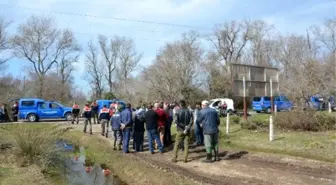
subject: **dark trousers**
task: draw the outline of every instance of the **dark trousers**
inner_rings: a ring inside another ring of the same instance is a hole
[[[98,123],[98,112],[92,112],[93,124],[94,124]]]
[[[0,122],[3,122],[4,120],[4,114],[0,113]]]
[[[121,147],[123,139],[123,135],[122,130],[113,130],[114,142],[114,149],[116,149],[116,148],[117,143],[120,151]]]
[[[90,127],[90,134],[92,134],[92,125],[91,118],[85,118],[84,125],[83,133],[84,131],[86,134],[87,128],[88,123]]]
[[[123,151],[124,153],[128,153],[129,151],[129,144],[131,137],[132,128],[124,128],[123,131]]]
[[[171,128],[171,123],[167,122],[164,132],[164,146],[170,146],[168,145],[172,144]]]
[[[78,125],[79,123],[79,113],[73,113],[72,122],[72,124],[74,124],[75,120]]]
[[[154,139],[157,142],[159,151],[162,152],[163,152],[163,146],[161,142],[159,137],[158,130],[156,129],[150,129],[148,130],[147,131],[148,140],[149,148],[150,152],[154,152],[153,141]]]
[[[204,141],[203,128],[196,124],[195,127],[195,131],[194,129],[196,140],[196,144],[201,145],[203,145]]]
[[[145,132],[134,132],[134,138],[133,143],[134,141],[134,147],[135,151],[140,152],[138,151],[143,151],[144,134],[144,133]]]
[[[13,121],[16,122],[18,121],[18,115],[17,114],[13,114]]]

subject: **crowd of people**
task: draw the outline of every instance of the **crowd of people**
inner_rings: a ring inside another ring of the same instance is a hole
[[[133,109],[130,103],[120,104],[117,102],[110,105],[103,105],[103,107],[98,113],[98,105],[94,100],[93,104],[86,104],[82,111],[82,115],[85,119],[83,132],[86,133],[88,124],[90,134],[92,134],[92,124],[91,120],[93,119],[93,124],[101,124],[101,135],[108,138],[109,126],[111,126],[114,141],[113,150],[120,150],[124,153],[129,153],[130,149],[130,140],[133,139],[133,145],[132,147],[135,152],[144,152],[144,145],[145,131],[147,136],[149,152],[153,154],[156,149],[160,153],[164,153],[165,149],[174,144],[172,162],[177,162],[178,151],[181,147],[184,152],[183,161],[188,162],[189,143],[193,133],[196,139],[195,145],[200,146],[205,146],[207,155],[204,161],[208,163],[219,160],[218,143],[218,137],[219,131],[218,127],[220,123],[219,116],[216,110],[209,107],[209,102],[205,100],[197,103],[194,110],[187,106],[186,101],[182,100],[178,102],[170,103],[164,101],[147,104],[143,104]],[[79,106],[75,103],[73,106],[73,119],[72,124],[77,123],[80,112]],[[171,131],[173,124],[176,128],[176,135],[175,142],[173,143]]]
[[[14,122],[18,121],[18,113],[19,111],[18,102],[16,102],[11,106],[10,110],[11,110],[9,113],[8,109],[9,109],[7,104],[2,104],[1,102],[0,107],[0,122],[7,122],[14,121]]]

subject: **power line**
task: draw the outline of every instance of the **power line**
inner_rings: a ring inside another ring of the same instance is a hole
[[[176,24],[161,22],[150,21],[142,20],[131,19],[115,17],[100,16],[87,14],[74,13],[70,12],[54,11],[42,9],[32,8],[25,7],[19,6],[15,6],[7,4],[0,3],[0,7],[1,6],[8,8],[12,8],[12,9],[16,8],[25,9],[33,11],[46,12],[50,13],[67,15],[78,16],[91,17],[104,19],[108,19],[122,21],[135,22],[139,23],[152,24],[169,26],[174,27],[188,28],[192,29],[196,29],[211,30],[211,28],[198,27],[194,26],[178,24]]]

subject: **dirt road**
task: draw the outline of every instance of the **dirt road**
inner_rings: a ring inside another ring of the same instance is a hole
[[[331,185],[335,184],[336,177],[335,176],[335,164],[316,161],[305,159],[270,154],[250,153],[247,151],[228,151],[223,148],[221,152],[221,161],[209,164],[202,163],[202,161],[205,157],[205,148],[199,147],[191,146],[189,158],[190,162],[186,163],[180,161],[176,164],[171,162],[172,152],[170,147],[165,154],[155,154],[153,155],[148,152],[148,147],[146,146],[146,152],[140,153],[135,153],[125,154],[132,156],[135,160],[140,160],[162,170],[163,170],[185,176],[197,181],[207,184],[224,185],[249,184],[264,185],[268,184],[281,185]],[[100,125],[93,125],[93,137],[100,137]],[[78,130],[82,130],[83,125],[71,125]],[[182,159],[183,153],[179,151],[180,159]],[[112,142],[112,138],[107,138],[107,140]]]

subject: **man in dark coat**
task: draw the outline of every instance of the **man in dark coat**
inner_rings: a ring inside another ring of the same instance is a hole
[[[212,150],[214,150],[215,158],[216,162],[217,161],[219,160],[218,145],[218,137],[219,131],[218,127],[220,123],[219,115],[215,109],[209,108],[209,104],[208,101],[204,100],[203,102],[202,100],[202,109],[199,114],[196,122],[203,128],[204,138],[204,142],[206,150],[207,156],[206,154],[206,158],[203,162],[209,163],[212,162]]]

